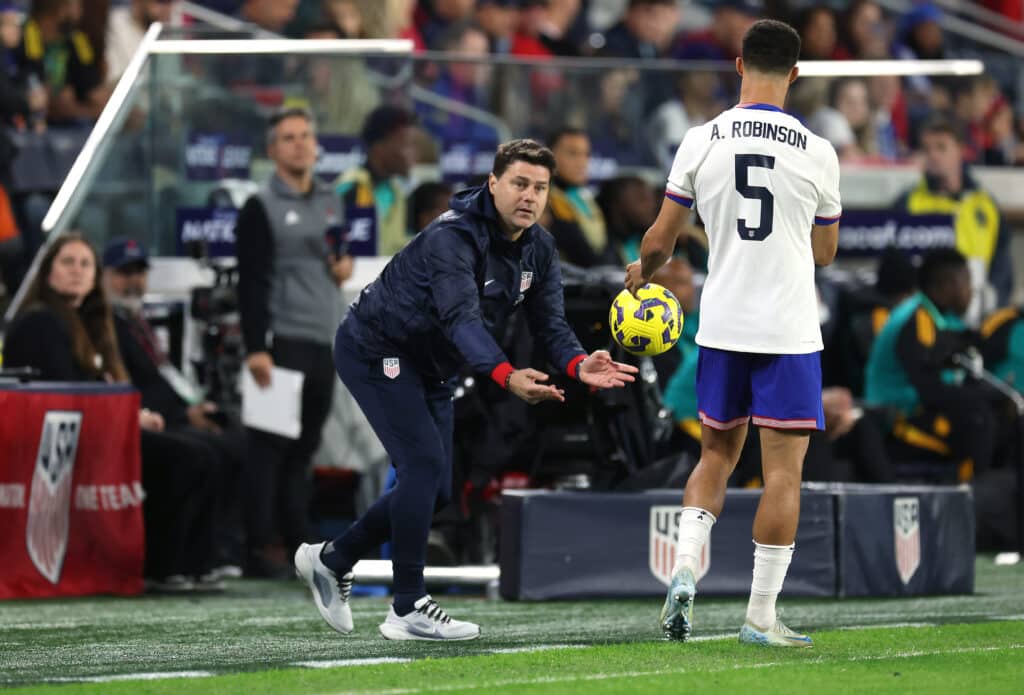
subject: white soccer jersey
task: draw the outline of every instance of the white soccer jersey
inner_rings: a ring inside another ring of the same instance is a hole
[[[805,128],[795,117],[766,104],[744,104],[726,111],[708,123],[688,130],[676,155],[668,181],[666,195],[681,205],[695,206],[704,223],[709,242],[708,273],[700,301],[700,325],[696,340],[699,345],[730,351],[775,354],[804,354],[822,350],[811,241],[812,224],[831,224],[841,217],[838,157],[830,144]]]

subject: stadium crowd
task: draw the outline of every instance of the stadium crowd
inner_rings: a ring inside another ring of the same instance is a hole
[[[990,547],[1012,544],[1014,463],[1021,455],[1021,414],[971,366],[982,364],[1024,394],[1024,315],[1014,307],[1010,233],[995,204],[971,173],[971,166],[1024,164],[1024,118],[1013,110],[1015,81],[997,70],[971,79],[878,76],[797,81],[790,109],[833,145],[844,163],[917,163],[925,173],[894,205],[911,214],[945,214],[955,219],[956,250],[935,250],[919,260],[892,248],[881,255],[870,279],[820,271],[818,289],[823,334],[826,430],[813,438],[806,466],[806,479],[881,482],[914,480],[975,482],[979,501],[979,538]],[[670,0],[315,0],[206,0],[200,3],[264,31],[296,38],[409,38],[418,50],[458,55],[417,65],[415,84],[451,101],[503,116],[513,134],[541,139],[554,151],[558,169],[543,222],[554,236],[564,263],[568,314],[588,350],[608,334],[586,335],[621,284],[621,268],[639,256],[639,239],[656,215],[662,191],[642,170],[665,172],[688,127],[706,122],[735,102],[738,82],[723,69],[679,72],[674,83],[631,62],[577,77],[558,68],[529,71],[487,63],[493,55],[545,60],[566,57],[733,61],[745,30],[759,16],[789,19],[803,36],[804,59],[948,58],[971,54],[941,29],[941,10],[927,2],[896,18],[870,0],[845,4],[724,0],[700,8]],[[175,455],[192,464],[145,502],[153,547],[168,548],[146,570],[162,589],[217,587],[217,567],[237,565],[256,576],[282,574],[295,546],[308,536],[308,467],[319,435],[303,438],[299,452],[269,454],[275,443],[261,438],[259,472],[243,453],[255,436],[212,404],[169,388],[162,368],[168,361],[139,310],[148,262],[145,250],[119,239],[99,250],[76,236],[50,251],[22,312],[6,334],[3,366],[36,366],[44,379],[129,380],[143,393],[143,476],[162,482]],[[700,449],[694,382],[700,284],[708,260],[699,217],[680,235],[676,258],[655,278],[679,297],[687,318],[679,346],[649,364],[650,379],[579,410],[527,409],[469,374],[456,406],[456,503],[440,516],[451,546],[467,546],[465,522],[493,511],[496,490],[531,483],[627,489],[680,485]],[[475,177],[407,185],[415,166],[437,162],[452,142],[492,152],[500,137],[493,125],[422,102],[405,103],[361,86],[363,65],[350,61],[340,79],[337,65],[277,76],[283,88],[260,95],[261,115],[272,113],[271,145],[285,123],[317,131],[359,134],[366,161],[315,189],[376,226],[378,247],[370,255],[392,255],[446,208],[449,196]],[[6,70],[0,72],[0,105],[8,129],[20,134],[87,125],[96,118],[147,26],[177,11],[173,0],[36,0],[5,5],[0,15]],[[16,190],[17,152],[6,130],[0,140],[0,247],[7,295],[12,295],[40,243],[41,211],[55,190]],[[269,319],[251,324],[260,309],[260,248],[240,244],[242,326],[252,370]],[[265,67],[240,59],[217,69],[216,80],[238,95],[268,80]],[[514,319],[505,328],[501,346],[524,364],[535,355],[527,327]],[[319,341],[299,334],[286,361],[305,366],[322,357]],[[67,290],[57,270],[65,256],[92,269],[91,280]],[[733,484],[759,484],[758,447],[749,445]],[[276,520],[239,506],[239,500],[270,502],[276,488],[281,498]],[[250,199],[239,218],[237,238],[264,224]],[[342,284],[358,263],[338,248],[335,279]],[[516,109],[510,94],[525,89],[544,110]],[[613,161],[621,170],[594,177],[597,161]],[[289,155],[281,148],[269,156],[280,173]],[[489,559],[479,542],[462,559]],[[286,181],[277,186],[279,197],[293,196]],[[325,412],[330,392],[315,397]],[[203,555],[184,557],[185,544]]]

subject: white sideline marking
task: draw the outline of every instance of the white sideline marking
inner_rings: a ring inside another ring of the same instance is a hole
[[[319,669],[352,666],[356,666],[399,663],[407,663],[413,660],[409,658],[389,657],[374,657],[372,658],[361,658],[334,660],[316,661],[295,662],[291,665],[302,667]]]
[[[587,649],[593,645],[577,644],[547,644],[545,645],[538,645],[519,647],[502,648],[489,650],[489,653],[496,654],[505,654],[524,653],[539,652],[553,650],[580,649]]]
[[[895,623],[887,623],[868,625],[858,625],[833,628],[840,631],[857,631],[877,629],[908,628],[923,628],[936,627],[937,623],[921,622],[899,622]]]
[[[165,679],[188,678],[201,678],[214,676],[214,672],[206,671],[180,671],[178,672],[151,672],[118,674],[102,676],[58,677],[42,679],[49,682],[62,682],[66,683],[83,682],[89,682],[100,683],[107,682],[141,680],[145,681]]]
[[[477,690],[513,686],[599,681],[643,677],[674,675],[688,673],[708,673],[754,669],[772,668],[778,666],[788,666],[794,662],[764,662],[755,664],[736,664],[729,667],[693,669],[672,669],[653,671],[640,671],[616,673],[602,673],[563,677],[553,676],[495,681],[487,683],[431,686],[412,689],[402,689],[355,691],[359,695],[405,695],[417,692],[440,692],[462,690]],[[1024,644],[1013,644],[1001,646],[962,648],[922,651],[898,652],[890,654],[854,657],[836,660],[821,658],[809,660],[802,663],[835,663],[912,658],[927,656],[1006,651],[1024,649]]]

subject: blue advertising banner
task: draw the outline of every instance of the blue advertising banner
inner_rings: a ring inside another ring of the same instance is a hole
[[[214,181],[226,178],[236,178],[245,179],[249,178],[252,155],[252,148],[246,137],[240,134],[191,132],[185,150],[186,178],[193,181]]]
[[[891,245],[910,254],[919,254],[935,248],[947,248],[955,246],[956,236],[952,215],[913,215],[901,210],[844,210],[840,225],[838,254],[845,257],[870,256],[878,255]]]
[[[360,138],[355,136],[322,134],[318,136],[319,148],[319,154],[315,169],[316,175],[322,180],[329,183],[334,181],[342,174],[347,171],[361,166],[365,159],[365,152]]]
[[[205,241],[207,253],[211,257],[232,257],[236,255],[234,229],[238,211],[232,208],[198,208],[186,207],[176,209],[176,253],[180,256],[191,255],[188,244]]]

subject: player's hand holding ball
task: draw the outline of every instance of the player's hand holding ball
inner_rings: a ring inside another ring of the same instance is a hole
[[[683,312],[677,299],[670,291],[660,285],[652,283],[643,284],[631,292],[628,283],[633,271],[633,266],[640,266],[636,262],[627,269],[627,287],[613,301],[609,315],[609,325],[613,336],[617,343],[632,354],[650,356],[664,353],[675,345],[681,335],[683,324]]]
[[[627,291],[635,296],[638,290],[649,282],[649,278],[645,278],[643,274],[641,261],[637,260],[627,265],[626,270],[625,286]]]

